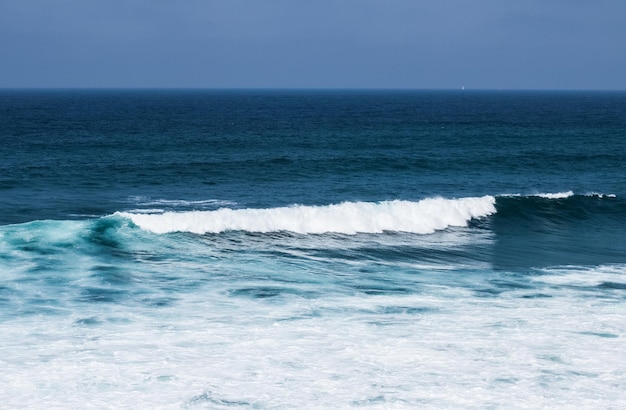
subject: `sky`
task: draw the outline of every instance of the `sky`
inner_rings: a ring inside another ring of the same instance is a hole
[[[45,87],[123,88],[336,88],[449,89],[576,89],[626,90],[626,0],[0,0],[0,88]]]

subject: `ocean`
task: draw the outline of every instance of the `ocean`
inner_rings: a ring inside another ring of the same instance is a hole
[[[0,90],[0,408],[252,408],[256,409],[337,408],[625,408],[626,400],[626,92],[302,90]]]

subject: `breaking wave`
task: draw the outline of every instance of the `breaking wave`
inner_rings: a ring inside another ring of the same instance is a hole
[[[487,216],[496,212],[495,204],[497,200],[492,196],[457,198],[456,199],[428,198],[416,202],[399,200],[372,203],[368,202],[347,202],[323,206],[307,206],[301,205],[264,209],[236,209],[224,208],[212,211],[168,212],[156,214],[121,212],[116,215],[131,219],[133,223],[143,229],[154,233],[187,232],[200,234],[233,231],[245,231],[262,233],[284,231],[305,234],[340,233],[345,234],[368,233],[379,233],[390,231],[427,234],[450,227],[466,226],[470,220]]]

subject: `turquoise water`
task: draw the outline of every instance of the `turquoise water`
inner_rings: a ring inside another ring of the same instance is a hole
[[[0,297],[0,392],[7,407],[84,407],[244,408],[593,407],[626,406],[623,338],[626,334],[626,93],[559,92],[311,91],[3,90],[0,94]]]

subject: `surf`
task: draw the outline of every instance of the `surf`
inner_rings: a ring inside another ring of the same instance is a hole
[[[219,233],[230,231],[244,231],[262,233],[286,231],[303,234],[338,233],[352,235],[359,233],[381,233],[389,231],[426,234],[452,227],[466,226],[470,220],[487,216],[495,213],[495,198],[491,196],[454,199],[429,198],[418,201],[399,200],[376,202],[347,202],[322,206],[295,205],[287,207],[256,209],[252,208],[240,209],[223,208],[213,211],[168,212],[147,214],[143,213],[120,212],[115,215],[129,219],[142,229],[159,234],[174,232],[189,232],[198,234]]]

